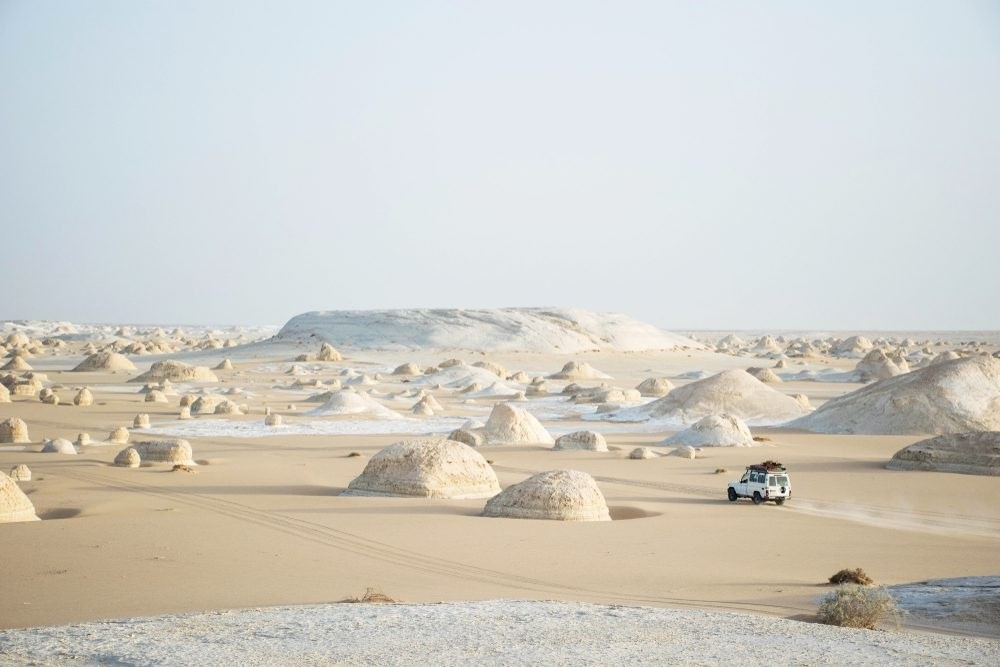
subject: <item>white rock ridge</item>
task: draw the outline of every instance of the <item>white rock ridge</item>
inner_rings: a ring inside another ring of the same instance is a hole
[[[291,318],[271,342],[313,342],[317,339],[346,347],[384,350],[461,349],[484,351],[521,351],[574,353],[593,350],[634,351],[685,347],[703,349],[699,343],[621,314],[597,313],[579,309],[510,308],[474,310],[452,309],[417,310],[320,311],[305,313]]]
[[[822,433],[867,434],[871,435],[940,434],[1000,430],[1000,360],[990,357],[978,356],[944,362],[877,382],[829,401],[811,414],[790,422],[787,426]]]

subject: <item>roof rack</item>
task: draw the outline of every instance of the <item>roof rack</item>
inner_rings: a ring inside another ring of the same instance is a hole
[[[778,462],[768,460],[758,464],[752,464],[746,467],[751,470],[767,472],[782,472],[786,471],[786,467],[782,464]]]

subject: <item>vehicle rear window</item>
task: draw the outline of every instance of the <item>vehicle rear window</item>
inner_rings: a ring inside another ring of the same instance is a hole
[[[788,478],[785,476],[778,476],[773,478],[775,484],[779,486],[788,486]]]

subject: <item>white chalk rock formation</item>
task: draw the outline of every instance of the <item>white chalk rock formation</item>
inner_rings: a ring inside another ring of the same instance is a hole
[[[146,393],[145,397],[144,402],[164,403],[168,403],[168,398],[164,392],[158,389],[154,389]]]
[[[91,444],[91,438],[89,433],[83,432],[79,432],[75,443],[77,447],[81,447],[86,446]]]
[[[10,478],[15,481],[31,481],[32,475],[30,468],[25,464],[18,464],[11,469]]]
[[[718,447],[749,447],[758,444],[754,441],[747,424],[737,417],[725,414],[706,416],[687,429],[663,441],[661,445],[680,447],[686,446],[697,447],[705,446]]]
[[[760,381],[767,384],[778,383],[782,382],[782,380],[774,371],[769,368],[753,367],[747,369],[747,373],[748,373]]]
[[[71,371],[77,372],[98,371],[133,371],[137,370],[135,365],[125,356],[117,352],[107,351],[100,351],[89,355]]]
[[[335,348],[327,342],[323,342],[316,358],[317,361],[329,362],[342,361],[343,357]]]
[[[137,450],[133,447],[129,447],[119,451],[114,460],[114,464],[119,467],[138,468],[141,463],[141,458]]]
[[[490,499],[486,504],[483,515],[489,517],[577,521],[611,521],[605,498],[594,480],[588,473],[572,470],[554,470],[537,474],[524,481],[509,487]]]
[[[852,336],[844,340],[837,342],[830,350],[832,356],[854,358],[863,358],[873,347],[873,343],[868,339],[863,336]]]
[[[145,462],[152,462],[174,464],[194,465],[192,448],[188,440],[178,439],[147,441],[135,443],[132,447],[139,455],[141,460]]]
[[[407,362],[396,367],[391,374],[395,376],[414,376],[421,375],[422,371],[418,365],[411,362]]]
[[[11,478],[4,473],[0,471],[0,523],[7,523],[39,520],[35,513],[35,509],[30,500]]]
[[[209,368],[202,366],[193,366],[174,360],[166,360],[153,363],[151,367],[147,372],[129,380],[129,382],[162,382],[167,379],[173,382],[219,382],[217,377]]]
[[[453,431],[448,435],[448,439],[462,443],[472,447],[478,447],[483,445],[484,439],[481,430],[477,430],[464,427]]]
[[[44,440],[43,444],[42,453],[56,453],[61,454],[76,455],[77,452],[72,442],[64,438],[58,438],[51,440]]]
[[[472,364],[473,367],[482,368],[492,373],[501,379],[504,379],[508,374],[506,369],[502,366],[494,362],[487,361],[478,361]]]
[[[434,415],[434,410],[427,401],[425,397],[411,407],[411,414],[421,416],[430,416]]]
[[[43,403],[51,405],[59,405],[60,401],[59,396],[52,391],[47,389],[47,393],[40,395],[40,398]]]
[[[190,403],[190,411],[192,415],[207,414],[214,414],[217,407],[224,399],[218,396],[208,394],[197,397],[194,401]]]
[[[11,396],[9,390],[5,384],[0,383],[0,403],[11,403]]]
[[[632,450],[629,455],[629,459],[648,459],[660,457],[660,454],[654,450],[648,447],[639,447]]]
[[[507,309],[473,310],[455,309],[309,312],[292,318],[273,339],[273,343],[310,342],[316,339],[336,340],[349,347],[380,350],[457,349],[483,351],[521,351],[571,354],[598,349],[622,351],[687,348],[704,349],[699,343],[619,314],[597,313],[574,309],[511,308]]]
[[[88,389],[90,388],[84,387],[74,396],[73,403],[78,406],[84,407],[93,405],[94,400],[93,393]]]
[[[213,370],[231,371],[234,367],[230,359],[225,357],[221,362],[214,367]]]
[[[639,384],[636,388],[642,397],[662,397],[669,393],[675,387],[670,381],[664,378],[648,378]]]
[[[586,362],[569,361],[563,366],[562,370],[549,376],[549,379],[566,379],[570,380],[593,379],[609,379],[611,376],[599,371]]]
[[[16,371],[20,372],[33,370],[31,366],[21,355],[13,356],[10,361],[0,368],[0,370]]]
[[[628,421],[631,417],[660,419],[690,424],[710,415],[728,414],[748,422],[762,424],[776,424],[803,415],[806,411],[797,401],[773,389],[742,370],[729,370],[675,389],[664,397],[634,409],[624,415]]]
[[[526,410],[506,403],[498,403],[494,407],[483,429],[484,442],[489,445],[516,444],[554,444],[554,439],[536,418]]]
[[[192,419],[191,410],[190,405],[180,406],[179,412],[178,419],[184,420],[188,419]]]
[[[111,431],[107,439],[108,442],[115,444],[124,444],[128,442],[130,435],[129,430],[125,427],[118,427]]]
[[[554,450],[583,450],[590,451],[607,452],[608,448],[606,440],[602,434],[594,431],[584,430],[570,433],[557,438],[554,445]]]
[[[975,356],[941,363],[877,382],[829,401],[812,413],[789,423],[789,427],[824,433],[867,434],[872,435],[949,434],[1000,430],[1000,359],[983,356]]]
[[[212,414],[221,415],[242,415],[243,411],[240,405],[228,399],[224,399],[215,406]]]
[[[367,464],[362,474],[351,482],[344,495],[386,496],[408,496],[459,499],[490,498],[501,491],[495,472],[481,455],[466,444],[442,438],[402,440],[378,452]]]
[[[265,425],[274,427],[281,426],[283,421],[281,414],[275,414],[267,414],[264,421]]]
[[[150,427],[150,420],[149,415],[144,413],[140,413],[135,416],[133,422],[133,428],[138,429],[146,429]]]
[[[26,443],[30,441],[27,424],[21,419],[17,417],[10,417],[0,422],[0,443]]]
[[[695,447],[689,446],[681,446],[671,451],[668,455],[691,460],[697,458],[698,451]]]
[[[307,413],[312,416],[343,415],[362,415],[385,419],[393,419],[402,417],[398,413],[386,407],[368,395],[349,390],[342,390],[336,392],[322,405]]]
[[[870,352],[856,365],[855,372],[861,382],[867,382],[886,379],[910,372],[909,364],[903,356],[897,353],[888,353],[877,347]]]
[[[918,470],[996,476],[1000,476],[1000,432],[996,431],[942,435],[912,444],[895,453],[886,468],[897,470]]]

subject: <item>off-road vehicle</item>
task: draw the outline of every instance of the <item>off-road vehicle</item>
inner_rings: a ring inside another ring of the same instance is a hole
[[[746,467],[746,471],[740,480],[729,483],[727,492],[729,501],[734,502],[741,498],[751,498],[755,505],[768,501],[772,501],[781,506],[791,495],[790,477],[782,464],[772,461],[766,461],[760,464],[754,464]]]

